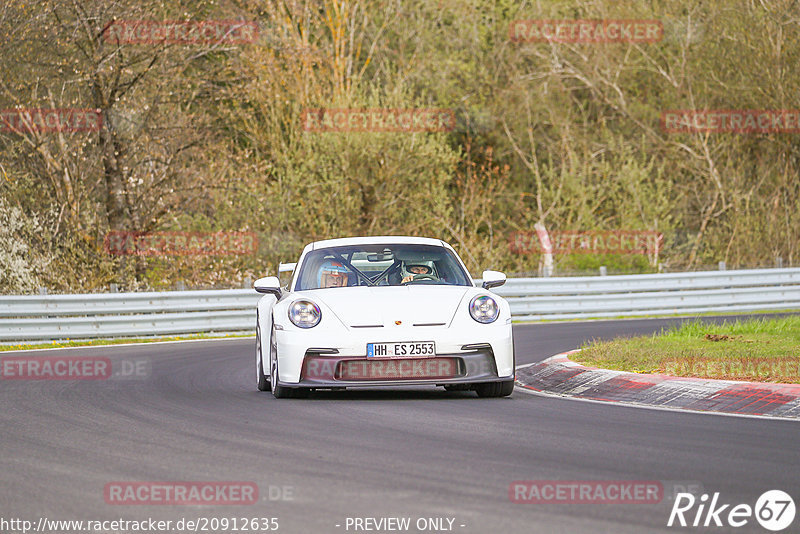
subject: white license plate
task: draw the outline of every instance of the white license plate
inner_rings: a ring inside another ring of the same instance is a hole
[[[392,343],[367,343],[367,358],[397,358],[420,357],[431,357],[435,356],[435,346],[434,342],[396,342]]]

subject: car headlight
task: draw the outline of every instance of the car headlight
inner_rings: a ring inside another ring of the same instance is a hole
[[[494,322],[497,318],[499,314],[499,308],[495,300],[491,297],[487,295],[480,295],[473,298],[470,302],[469,307],[469,311],[472,318],[478,322],[486,324]]]
[[[301,328],[311,328],[315,326],[320,322],[321,316],[320,308],[313,302],[305,300],[298,300],[291,304],[288,310],[288,314],[289,318],[293,324]]]

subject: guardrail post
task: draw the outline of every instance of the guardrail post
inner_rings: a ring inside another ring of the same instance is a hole
[[[43,287],[40,287],[39,290],[39,295],[47,295],[48,293],[48,292],[47,288]]]
[[[718,268],[719,271],[725,271],[726,269],[726,262],[724,261],[719,261]]]
[[[607,270],[606,266],[600,266],[599,271],[599,275],[602,276],[607,276]]]
[[[775,267],[778,268],[782,268],[783,266],[783,258],[780,256],[779,256],[775,258]]]
[[[110,293],[118,293],[118,284],[114,283],[111,283],[110,286]]]

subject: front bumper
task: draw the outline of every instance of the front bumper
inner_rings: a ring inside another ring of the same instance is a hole
[[[431,384],[462,384],[514,379],[514,353],[511,323],[505,324],[478,325],[470,330],[446,328],[397,328],[390,331],[380,328],[368,332],[352,331],[322,331],[314,332],[285,329],[276,331],[280,375],[279,384],[291,387],[332,388],[341,387],[362,387]],[[434,341],[436,345],[436,358],[453,358],[458,372],[445,378],[393,378],[386,380],[343,380],[337,370],[343,362],[376,360],[366,356],[367,343],[395,341]]]
[[[376,359],[331,355],[324,355],[308,351],[305,357],[300,379],[296,386],[315,388],[362,387],[409,385],[437,385],[460,384],[497,381],[499,378],[494,355],[490,346],[485,346],[472,351],[453,354],[439,354],[434,358],[422,358],[384,359],[377,362],[409,369],[415,364],[423,368],[429,362],[435,365],[438,361],[451,360],[454,364],[454,376],[425,377],[423,378],[410,376],[379,379],[362,379],[354,380],[342,378],[343,366],[363,363],[376,363]]]

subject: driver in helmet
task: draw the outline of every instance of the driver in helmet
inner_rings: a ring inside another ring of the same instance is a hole
[[[318,278],[318,287],[322,288],[339,287],[343,287],[348,285],[349,277],[349,271],[339,262],[328,260],[320,267]]]
[[[438,280],[438,277],[434,274],[432,266],[430,262],[415,262],[411,263],[405,263],[403,266],[403,277],[400,283],[404,284],[414,280],[419,275],[428,275],[426,276],[420,276],[421,279],[429,279]]]

